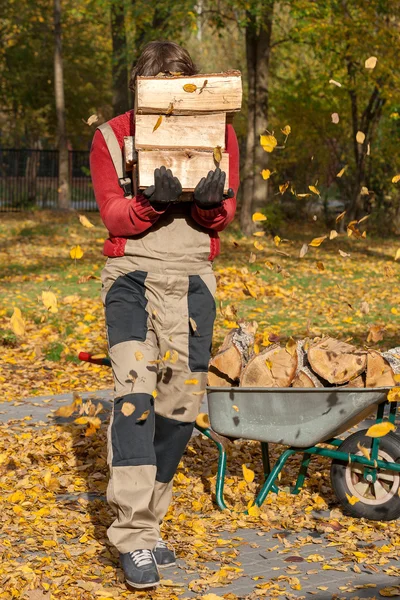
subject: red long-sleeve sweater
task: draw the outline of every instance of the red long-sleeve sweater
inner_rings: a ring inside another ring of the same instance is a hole
[[[100,131],[96,131],[92,143],[90,158],[90,167],[95,196],[103,222],[108,230],[109,236],[104,245],[103,254],[110,257],[123,256],[127,238],[143,233],[153,225],[164,212],[156,211],[145,197],[140,193],[131,199],[126,198],[118,182],[118,178],[104,138]],[[213,260],[219,253],[220,246],[217,232],[222,230],[233,220],[236,208],[236,195],[239,185],[239,154],[237,138],[232,125],[226,125],[226,150],[229,154],[229,185],[234,191],[235,197],[224,200],[220,206],[214,209],[204,210],[192,203],[191,214],[194,220],[200,225],[210,230],[210,251],[209,260]],[[122,150],[124,136],[134,135],[134,111],[129,111],[109,121]]]

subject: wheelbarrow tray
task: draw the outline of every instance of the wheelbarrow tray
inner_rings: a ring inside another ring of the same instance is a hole
[[[227,437],[278,443],[299,448],[309,447],[339,435],[366,418],[378,405],[386,400],[389,388],[241,388],[211,387],[207,389],[210,424],[214,431]]]

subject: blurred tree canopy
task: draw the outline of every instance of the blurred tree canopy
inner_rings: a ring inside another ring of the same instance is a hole
[[[345,207],[355,219],[372,210],[379,229],[390,227],[400,231],[400,201],[398,187],[391,179],[400,172],[400,160],[397,150],[400,127],[400,89],[397,63],[400,52],[400,0],[291,0],[182,0],[178,3],[172,0],[62,0],[64,73],[68,140],[72,149],[88,149],[94,128],[82,122],[94,113],[101,122],[130,107],[133,101],[126,88],[130,70],[145,43],[153,39],[172,39],[186,46],[203,72],[239,68],[244,75],[244,107],[233,123],[239,138],[242,162],[242,229],[251,233],[250,217],[253,210],[263,210],[274,220],[311,215],[319,211],[329,222],[331,206]],[[0,145],[4,147],[55,147],[56,117],[54,104],[52,3],[47,0],[10,0],[4,5],[0,19],[0,31],[3,42],[0,51]],[[272,153],[266,152],[260,146],[260,134],[273,134],[279,143]],[[283,134],[281,130],[290,125],[290,135]]]

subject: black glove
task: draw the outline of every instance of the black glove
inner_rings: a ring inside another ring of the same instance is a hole
[[[226,173],[217,168],[215,171],[210,171],[205,179],[204,176],[197,185],[194,191],[194,200],[199,207],[203,209],[212,209],[218,207],[225,198],[231,198],[235,195],[233,189],[229,187],[227,194],[224,196],[224,188],[226,177]]]
[[[154,172],[154,178],[155,184],[146,188],[143,192],[143,194],[152,204],[165,205],[161,208],[165,208],[168,203],[176,201],[182,193],[182,187],[177,177],[174,177],[170,169],[167,170],[165,166],[160,167],[162,168],[156,168]]]

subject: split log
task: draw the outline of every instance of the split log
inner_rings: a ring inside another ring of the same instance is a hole
[[[303,370],[299,370],[301,371],[298,371],[293,380],[292,385],[293,388],[315,388],[314,382],[312,378]],[[319,386],[317,387],[323,387],[321,386],[323,385]]]
[[[239,381],[242,370],[248,360],[254,344],[254,337],[257,327],[257,323],[252,323],[242,322],[238,328],[233,329],[226,335],[222,344],[215,355],[210,361],[208,375],[208,385],[218,387],[228,387],[237,386]]]
[[[320,388],[324,387],[323,383],[318,378],[311,370],[307,357],[307,354],[305,348],[309,343],[308,339],[304,340],[299,340],[296,345],[297,363],[297,369],[295,377],[292,383],[292,387],[303,388]]]
[[[135,114],[170,114],[177,115],[182,114],[226,112],[235,112],[241,110],[242,96],[242,87],[241,74],[238,70],[224,73],[202,74],[191,76],[173,76],[149,77],[141,76],[137,77],[135,93]]]
[[[394,378],[394,374],[391,366],[381,353],[373,350],[369,350],[367,357],[366,384],[366,388],[385,387],[392,387],[396,385]]]
[[[203,150],[212,150],[217,147],[225,150],[226,116],[223,112],[214,114],[202,114],[190,116],[163,116],[160,125],[154,130],[157,120],[157,115],[135,115],[135,149],[168,149],[179,148]]]
[[[367,357],[365,351],[356,349],[353,345],[328,337],[311,344],[307,353],[308,360],[313,371],[318,375],[330,383],[337,385],[343,384],[363,373],[366,367]]]
[[[364,374],[362,374],[349,381],[349,382],[344,385],[339,387],[348,388],[363,388],[365,387],[365,383]]]
[[[243,371],[240,380],[240,385],[244,387],[289,387],[296,374],[297,364],[297,357],[296,353],[291,354],[284,348],[279,347],[279,345],[273,345],[259,354],[252,357]]]
[[[146,188],[154,184],[154,169],[164,166],[172,171],[173,175],[177,177],[181,183],[184,192],[192,192],[200,180],[207,175],[210,170],[213,172],[218,165],[222,171],[226,172],[225,192],[227,191],[229,179],[229,153],[222,153],[222,160],[217,164],[215,160],[212,152],[188,150],[175,151],[171,150],[139,150],[138,155],[138,168],[139,180],[138,185],[141,189]]]

